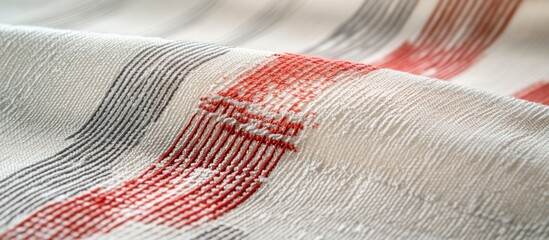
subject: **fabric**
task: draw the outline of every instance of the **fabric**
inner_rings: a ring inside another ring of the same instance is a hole
[[[62,0],[50,1],[0,1],[0,173],[0,239],[393,239],[397,238],[520,239],[549,239],[549,13],[549,2],[532,0],[436,1],[423,0],[281,1],[211,0],[167,1]]]

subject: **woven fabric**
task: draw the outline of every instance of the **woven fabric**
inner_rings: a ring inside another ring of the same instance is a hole
[[[549,239],[549,7],[549,2],[530,0],[460,0],[326,1],[284,0],[262,1],[229,0],[151,1],[77,0],[37,1],[0,2],[0,118],[0,239],[394,239],[398,238],[521,239]]]

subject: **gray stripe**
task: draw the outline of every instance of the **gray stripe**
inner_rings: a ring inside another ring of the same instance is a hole
[[[293,12],[297,7],[297,2],[293,0],[274,0],[251,18],[242,25],[238,27],[234,30],[232,35],[228,37],[223,42],[229,45],[235,46],[239,46],[265,31]]]
[[[49,16],[37,17],[16,24],[31,25],[36,25],[60,28],[73,28],[97,19],[119,9],[124,5],[126,0],[93,0],[89,1],[80,1],[76,4],[52,13]]]
[[[179,15],[160,25],[155,26],[153,30],[146,31],[144,35],[160,37],[168,37],[177,33],[181,31],[190,26],[201,19],[202,17],[206,16],[210,13],[219,5],[220,1],[218,0],[201,0],[197,5],[184,12]]]
[[[377,51],[391,40],[402,28],[417,4],[417,0],[396,0],[392,1],[378,0],[366,0],[355,14],[336,29],[336,31],[324,40],[302,52],[305,54],[310,55],[359,61]]]
[[[67,148],[35,165],[23,169],[0,181],[0,224],[6,224],[19,215],[29,213],[57,196],[70,195],[89,189],[110,177],[112,167],[116,165],[119,157],[136,146],[140,141],[149,125],[157,120],[177,90],[179,85],[192,70],[204,63],[227,52],[228,48],[196,43],[179,43],[175,42],[156,46],[150,46],[137,55],[124,69],[112,85],[100,105],[86,124],[72,136],[76,141]]]
[[[222,224],[220,224],[216,226],[202,232],[193,238],[191,239],[196,240],[202,240],[223,239],[240,239],[244,238],[247,234],[241,229],[234,227]]]

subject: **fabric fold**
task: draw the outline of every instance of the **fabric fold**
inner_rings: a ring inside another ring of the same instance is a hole
[[[481,238],[508,237],[541,239],[549,237],[549,110],[547,106],[411,74],[364,64],[292,54],[229,47],[212,44],[6,25],[0,25],[0,98],[0,238],[169,238],[192,239],[224,238],[276,239],[285,238],[375,238],[388,237]]]

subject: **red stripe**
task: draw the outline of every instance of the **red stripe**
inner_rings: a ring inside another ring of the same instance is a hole
[[[549,82],[546,82],[540,81],[514,94],[515,97],[529,101],[538,103],[546,105],[549,105]]]
[[[129,221],[159,224],[177,228],[218,218],[248,199],[262,184],[262,178],[267,178],[285,153],[298,150],[291,140],[304,128],[304,117],[295,120],[298,113],[302,113],[302,107],[337,81],[336,77],[342,74],[366,74],[376,69],[372,66],[339,61],[330,61],[317,58],[285,54],[275,55],[275,59],[242,77],[234,84],[220,91],[202,98],[197,112],[191,118],[170,146],[155,163],[148,167],[143,173],[119,186],[111,188],[97,188],[68,200],[51,203],[36,212],[13,228],[4,233],[3,237],[16,236],[15,229],[23,229],[28,237],[38,236],[52,238],[83,238],[99,233],[107,233]],[[299,116],[314,117],[310,112]]]
[[[509,23],[520,4],[522,0],[489,0],[485,1],[469,0],[456,0],[452,1],[439,1],[420,34],[415,40],[405,42],[398,48],[376,64],[378,66],[441,79],[449,79],[464,71],[481,58],[484,52],[501,34]]]

